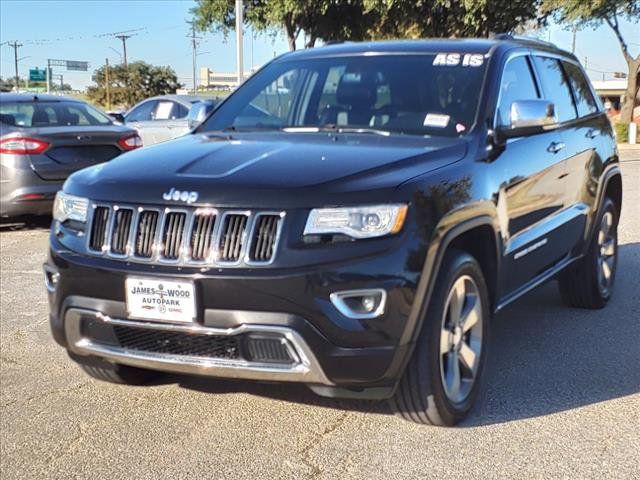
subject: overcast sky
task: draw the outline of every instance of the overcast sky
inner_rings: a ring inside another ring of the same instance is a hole
[[[25,77],[29,68],[45,68],[47,58],[89,61],[90,72],[65,72],[58,68],[54,73],[62,73],[66,82],[79,89],[91,84],[91,71],[104,63],[107,56],[113,64],[121,62],[122,43],[109,33],[131,30],[132,37],[127,41],[128,61],[142,60],[159,65],[170,65],[177,72],[180,82],[192,85],[191,43],[187,37],[190,32],[186,21],[190,18],[189,11],[194,4],[193,0],[86,0],[82,1],[70,0],[0,0],[0,43],[17,40],[24,45],[18,51],[20,76]],[[586,59],[590,76],[594,79],[602,79],[602,72],[626,71],[626,65],[612,31],[605,25],[596,30],[584,30],[577,33],[576,53],[584,65]],[[222,35],[200,34],[198,67],[207,66],[216,71],[230,72],[235,70],[235,39],[233,35],[226,40]],[[283,35],[276,38],[260,34],[252,41],[251,30],[245,33],[245,69],[263,64],[275,55],[288,51]],[[558,26],[552,26],[549,30],[538,33],[541,38],[548,39],[567,50],[571,49],[571,33]],[[0,76],[6,78],[14,75],[13,49],[6,44],[0,47]],[[622,28],[634,55],[640,51],[640,24],[624,22]]]

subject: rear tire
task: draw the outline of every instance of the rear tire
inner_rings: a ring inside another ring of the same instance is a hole
[[[618,212],[612,200],[605,197],[601,210],[596,220],[595,227],[586,255],[562,272],[559,277],[559,289],[561,297],[564,303],[572,307],[594,309],[602,309],[611,298],[617,266],[617,254],[618,250],[617,237]]]
[[[464,418],[472,407],[477,396],[486,356],[488,340],[489,306],[488,290],[479,263],[469,254],[456,250],[451,250],[445,255],[415,349],[394,396],[390,401],[391,407],[402,418],[417,423],[451,427]]]

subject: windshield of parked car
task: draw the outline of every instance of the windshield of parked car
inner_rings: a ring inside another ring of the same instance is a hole
[[[439,135],[456,136],[468,131],[474,123],[485,70],[484,54],[434,53],[430,54],[393,54],[346,56],[329,58],[297,59],[273,62],[251,77],[210,116],[197,131],[283,129],[287,131],[323,131],[327,129],[360,133],[373,133],[378,131],[422,135]]]
[[[0,105],[0,122],[9,125],[27,128],[33,128],[55,126],[76,126],[107,125],[111,123],[109,117],[90,105],[81,102],[61,101],[34,101],[6,102],[2,101]]]

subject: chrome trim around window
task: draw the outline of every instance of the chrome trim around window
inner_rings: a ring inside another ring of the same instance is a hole
[[[206,375],[216,377],[273,381],[288,381],[327,385],[334,385],[326,376],[309,346],[297,332],[289,328],[280,326],[243,324],[234,328],[217,328],[205,327],[195,323],[187,325],[137,321],[113,318],[96,311],[76,308],[70,308],[65,315],[65,331],[70,351],[78,355],[87,356],[91,355],[100,357],[110,362],[144,368],[177,373]],[[133,350],[115,346],[100,344],[82,335],[82,320],[87,318],[113,325],[122,325],[135,328],[182,332],[203,335],[230,336],[249,333],[267,333],[280,335],[288,350],[294,360],[294,364],[278,364],[170,354]]]

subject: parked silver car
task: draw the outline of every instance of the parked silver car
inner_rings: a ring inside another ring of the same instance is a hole
[[[124,115],[113,114],[113,117],[125,124],[137,130],[145,146],[166,141],[187,133],[190,129],[189,114],[193,106],[201,102],[213,102],[197,96],[183,95],[163,95],[149,98],[140,102],[134,106]]]
[[[141,147],[142,143],[135,130],[123,125],[115,125],[108,116],[85,102],[70,98],[58,96],[8,93],[0,93],[0,217],[12,217],[24,214],[50,214],[55,195],[70,174],[80,169],[110,160],[126,151]]]

